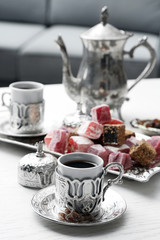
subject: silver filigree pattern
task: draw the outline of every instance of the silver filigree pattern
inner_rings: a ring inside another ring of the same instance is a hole
[[[11,103],[10,108],[11,115],[10,120],[11,129],[13,132],[20,133],[31,133],[40,131],[42,128],[44,116],[44,100],[43,102],[35,104],[30,104],[24,105],[26,104],[20,104],[15,102]]]
[[[105,199],[101,206],[100,214],[96,215],[92,220],[93,221],[87,220],[86,220],[79,222],[73,222],[65,220],[63,220],[59,218],[59,213],[63,210],[57,205],[55,197],[56,194],[55,185],[53,185],[45,188],[37,192],[33,197],[31,201],[31,204],[33,209],[37,214],[46,219],[54,222],[60,224],[74,226],[89,226],[100,225],[105,223],[109,223],[119,218],[125,213],[127,206],[125,200],[117,193],[110,189],[105,193]]]
[[[81,181],[77,179],[72,180],[59,174],[58,173],[56,168],[56,174],[55,178],[56,184],[56,196],[57,204],[61,207],[68,208],[72,210],[74,210],[80,213],[91,213],[95,212],[95,213],[99,211],[101,202],[102,202],[103,196],[103,190],[102,192],[104,175],[102,173],[102,176],[98,177],[95,179],[85,179]]]
[[[43,151],[43,142],[39,142],[37,145],[37,152],[35,153],[31,153],[26,155],[21,159],[20,159],[18,167],[18,180],[21,185],[34,188],[43,188],[48,186],[54,182],[54,174],[56,162],[56,158],[50,154],[45,154]]]

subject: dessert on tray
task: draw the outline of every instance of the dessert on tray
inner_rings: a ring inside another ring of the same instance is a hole
[[[58,152],[64,154],[75,152],[86,152],[98,155],[102,158],[104,162],[104,167],[107,163],[116,162],[121,163],[123,166],[125,171],[132,169],[136,167],[150,168],[155,166],[160,163],[160,136],[154,136],[147,140],[142,139],[140,142],[136,137],[135,132],[130,130],[126,129],[125,124],[121,121],[116,119],[112,119],[110,112],[109,106],[105,105],[100,105],[92,108],[91,112],[92,120],[83,122],[78,128],[74,128],[68,127],[63,126],[57,129],[53,130],[46,135],[44,139],[46,146],[50,151]]]

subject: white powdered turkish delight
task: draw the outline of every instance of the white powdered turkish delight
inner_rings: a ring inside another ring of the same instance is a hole
[[[111,118],[110,109],[108,105],[103,105],[105,104],[98,106],[97,106],[91,109],[92,120],[97,122],[101,124],[103,124],[107,123],[111,121]]]
[[[73,152],[87,152],[89,147],[93,145],[94,143],[93,141],[85,137],[81,136],[72,136],[69,138],[68,149],[68,153]]]
[[[67,131],[62,129],[56,129],[58,130],[53,130],[52,134],[53,134],[49,144],[48,147],[49,150],[57,152],[64,154],[68,144],[68,137],[69,135]]]
[[[80,136],[82,136],[92,139],[96,139],[100,138],[101,135],[103,131],[103,126],[100,124],[94,121],[86,121],[82,123],[77,132]]]

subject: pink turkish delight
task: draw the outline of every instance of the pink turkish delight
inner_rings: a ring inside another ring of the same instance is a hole
[[[152,136],[151,138],[146,141],[148,142],[153,146],[156,151],[156,154],[155,159],[159,159],[160,161],[160,136]]]
[[[54,130],[51,131],[45,136],[44,141],[47,147],[48,147],[53,136]]]
[[[127,138],[125,144],[126,142],[126,146],[127,144],[130,148],[131,147],[134,145],[138,144],[139,141],[135,138],[137,137],[132,136],[129,138]]]
[[[119,152],[128,153],[129,153],[130,149],[130,147],[126,144],[122,144],[118,149]]]
[[[81,136],[72,136],[69,138],[68,149],[68,153],[73,152],[87,152],[89,147],[93,145],[94,144],[93,141],[92,141],[89,139],[85,137]]]
[[[102,105],[94,107],[91,110],[92,120],[97,122],[101,124],[105,124],[110,122],[111,120],[111,118],[110,109],[108,105]]]
[[[108,159],[108,163],[117,162],[121,164],[122,164],[122,165],[124,168],[124,170],[130,169],[132,165],[132,161],[130,155],[126,153],[116,152],[118,153],[112,153],[110,154]],[[118,168],[113,168],[111,169],[115,170]]]
[[[91,146],[90,146],[88,150],[88,153],[91,153],[97,155],[102,158],[104,162],[103,166],[104,166],[108,163],[108,159],[109,155],[111,152],[108,148],[107,150],[100,144],[95,144]]]
[[[54,129],[52,130],[45,136],[44,141],[47,147],[49,146],[50,142],[53,137],[54,133],[55,135],[55,131]],[[62,127],[64,126],[61,127],[55,130],[58,131],[57,130],[59,131],[59,129],[66,131],[66,135],[68,133],[69,136],[70,132],[74,130],[73,128],[69,127]]]
[[[114,153],[119,152],[129,153],[130,147],[128,145],[124,144],[123,143],[120,147],[110,146],[104,146],[104,148],[110,150],[112,152],[116,152]]]
[[[113,125],[118,124],[123,124],[125,123],[117,119],[111,119],[111,121],[109,121],[109,124],[115,124]]]
[[[49,150],[57,152],[62,153],[64,154],[67,147],[68,141],[68,134],[66,130],[60,129],[56,129],[58,130],[53,130],[52,134],[53,132],[53,134],[52,138],[48,146],[48,148]]]
[[[96,139],[100,138],[101,135],[103,131],[103,126],[97,122],[93,121],[86,121],[82,123],[77,132],[80,136],[82,136],[92,139]]]
[[[115,153],[118,152],[118,147],[110,146],[104,146],[105,149],[113,153],[114,151]]]

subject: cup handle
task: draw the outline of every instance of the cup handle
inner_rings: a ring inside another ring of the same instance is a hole
[[[6,92],[2,93],[1,99],[2,101],[2,106],[4,106],[8,108],[10,107],[10,103],[8,104],[6,103],[5,96],[8,95],[10,96],[11,94],[9,92]]]
[[[108,168],[113,167],[118,167],[119,171],[119,173],[117,177],[113,179],[108,179],[106,186],[103,188],[103,198],[102,198],[104,202],[104,197],[106,192],[108,188],[112,186],[114,184],[122,183],[122,180],[121,180],[123,176],[124,172],[123,166],[119,163],[114,162],[112,163],[107,164],[104,168],[104,175],[106,175],[107,171]]]

